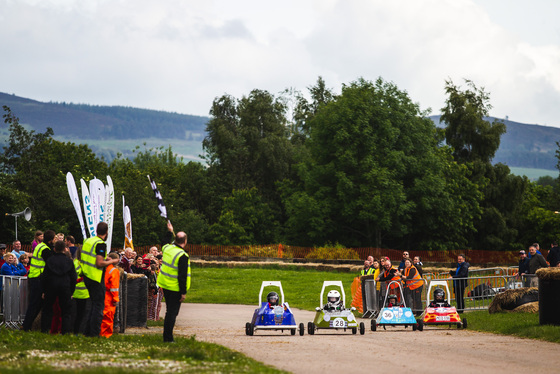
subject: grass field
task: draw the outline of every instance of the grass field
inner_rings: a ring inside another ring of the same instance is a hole
[[[0,370],[1,374],[20,373],[58,373],[62,372],[99,373],[147,373],[162,372],[185,373],[214,373],[218,372],[239,373],[283,373],[279,371],[219,345],[197,341],[195,337],[185,338],[177,337],[174,344],[163,344],[160,334],[130,335],[115,335],[109,339],[101,338],[86,338],[82,336],[66,335],[52,335],[35,332],[16,331],[0,328]]]
[[[510,170],[512,174],[522,176],[527,176],[530,180],[534,181],[538,180],[541,176],[550,176],[554,178],[558,178],[559,174],[558,170],[539,169],[533,168],[511,167],[510,166]]]
[[[284,269],[251,267],[245,268],[229,268],[225,267],[215,268],[206,267],[198,268],[194,264],[192,270],[193,276],[192,285],[187,297],[187,303],[215,303],[232,304],[257,305],[259,292],[262,281],[281,281],[286,301],[293,307],[306,310],[314,310],[319,304],[319,298],[322,285],[325,280],[342,281],[345,289],[347,307],[350,306],[352,296],[350,292],[351,285],[356,274],[350,273],[341,273],[317,271],[295,267],[289,270]],[[278,291],[272,287],[264,291]]]

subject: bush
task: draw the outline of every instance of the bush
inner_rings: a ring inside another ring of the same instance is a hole
[[[332,259],[330,260],[339,259],[345,259],[360,260],[359,256],[356,251],[345,247],[337,243],[333,246],[328,246],[313,249],[310,253],[305,256],[305,258],[310,259]]]

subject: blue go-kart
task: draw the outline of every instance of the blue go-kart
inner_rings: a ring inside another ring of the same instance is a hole
[[[251,322],[246,323],[245,333],[249,336],[253,336],[257,330],[281,330],[279,331],[289,330],[291,335],[295,335],[297,330],[299,330],[299,335],[304,335],[305,328],[303,323],[296,325],[294,317],[287,302],[284,302],[284,295],[281,283],[280,281],[263,281],[260,289],[258,307],[254,312]],[[263,290],[270,286],[278,287],[282,298],[278,301],[278,295],[276,295],[276,302],[272,303],[268,301],[262,301]]]

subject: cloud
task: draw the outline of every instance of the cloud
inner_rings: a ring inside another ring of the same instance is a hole
[[[145,0],[95,1],[16,1],[0,0],[0,33],[4,40],[4,55],[0,63],[0,90],[39,100],[68,101],[104,105],[125,105],[203,115],[207,115],[213,99],[225,93],[238,97],[248,94],[253,89],[265,89],[275,94],[290,86],[303,91],[322,75],[329,86],[339,90],[341,85],[362,77],[373,80],[380,76],[394,82],[424,108],[431,107],[436,114],[444,104],[444,81],[450,77],[457,85],[466,77],[490,91],[495,116],[509,115],[511,120],[560,126],[560,109],[556,104],[560,98],[560,45],[537,43],[519,37],[519,33],[508,24],[497,22],[495,13],[490,12],[477,1],[465,0],[384,1],[374,0],[312,0],[304,2],[289,0],[280,3],[258,2],[253,0],[225,1],[189,1],[173,0],[158,2]]]

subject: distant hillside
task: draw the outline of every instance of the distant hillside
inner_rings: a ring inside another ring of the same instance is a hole
[[[22,124],[28,124],[34,129],[41,132],[50,127],[54,130],[55,136],[62,136],[69,139],[75,138],[84,140],[89,139],[119,139],[166,138],[176,138],[188,140],[202,141],[208,117],[197,116],[118,106],[96,106],[80,104],[54,103],[46,103],[7,94],[0,92],[0,106],[7,105],[15,115],[19,117]]]
[[[502,163],[511,167],[534,168],[539,169],[556,170],[557,159],[554,154],[558,148],[555,142],[560,141],[560,128],[526,124],[505,120],[500,120],[506,125],[507,131],[501,138],[500,146],[493,160],[494,163]],[[440,116],[429,116],[437,126],[444,127],[440,122]],[[495,118],[487,118],[490,122]]]

